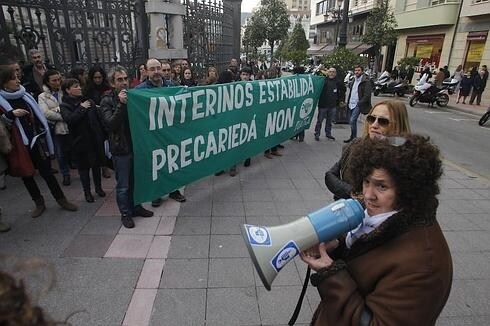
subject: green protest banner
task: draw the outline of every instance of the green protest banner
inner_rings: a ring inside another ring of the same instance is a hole
[[[308,75],[296,75],[276,79],[193,87],[170,87],[146,89],[133,89],[128,91],[128,109],[134,154],[134,199],[136,203],[150,201],[195,181],[236,164],[284,141],[310,126],[324,82],[324,77]]]

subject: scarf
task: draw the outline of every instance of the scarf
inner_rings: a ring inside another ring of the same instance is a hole
[[[348,233],[345,240],[347,248],[351,248],[352,244],[357,240],[363,235],[368,234],[377,228],[381,224],[386,220],[398,211],[392,211],[385,213],[379,214],[374,216],[370,216],[365,209],[365,216],[362,222],[359,226]]]
[[[27,103],[32,110],[36,117],[42,124],[46,133],[46,138],[48,146],[49,152],[52,156],[54,153],[54,147],[52,138],[49,129],[47,121],[43,113],[35,100],[30,94],[26,92],[25,88],[21,85],[19,90],[14,92],[7,92],[3,90],[0,90],[0,106],[8,112],[13,110],[8,100],[13,100],[21,98]],[[15,123],[21,134],[24,145],[29,146],[29,140],[26,135],[21,123],[17,117]]]

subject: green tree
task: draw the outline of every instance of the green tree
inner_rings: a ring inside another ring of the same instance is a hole
[[[262,32],[271,49],[271,58],[273,57],[275,44],[280,40],[283,39],[287,32],[290,25],[289,17],[287,7],[284,1],[280,0],[261,0],[261,3],[258,9],[253,15],[253,16],[257,15],[257,26],[262,27]]]
[[[251,48],[254,55],[258,54],[257,53],[257,48],[261,46],[266,40],[264,30],[263,21],[257,14],[255,11],[248,22],[245,30],[242,42],[245,47]]]
[[[304,29],[300,23],[296,23],[292,32],[289,36],[282,51],[283,57],[293,62],[296,67],[307,58],[307,50],[309,47],[309,43],[306,38]]]
[[[396,43],[397,37],[397,30],[396,32],[397,23],[392,9],[389,4],[389,0],[378,0],[377,5],[372,11],[366,22],[366,32],[362,38],[362,42],[372,45],[374,47],[375,55],[374,71],[378,72],[378,63],[380,58],[382,46],[392,45]]]
[[[349,50],[345,48],[337,48],[331,53],[323,57],[322,62],[325,68],[332,67],[336,68],[339,78],[343,78],[348,70],[353,70],[355,66],[359,65],[364,66],[367,64],[367,57],[362,57]]]
[[[404,57],[397,62],[398,64],[399,65],[403,67],[409,66],[413,67],[419,65],[420,59],[421,58],[415,57]]]

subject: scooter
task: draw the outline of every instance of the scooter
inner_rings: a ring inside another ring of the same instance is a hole
[[[488,107],[486,113],[484,113],[482,117],[481,117],[479,121],[479,125],[482,126],[489,120],[490,116],[490,107]]]
[[[449,99],[448,93],[451,94],[453,89],[458,83],[458,81],[454,79],[449,82],[444,81],[441,89],[431,83],[427,81],[427,74],[423,74],[425,75],[420,79],[419,83],[415,86],[413,94],[410,98],[409,103],[411,107],[415,106],[418,102],[423,103],[428,103],[430,107],[434,107],[434,102],[440,107],[444,107],[448,105]]]
[[[395,94],[402,97],[407,93],[409,89],[408,82],[404,80],[395,81],[391,79],[391,75],[386,71],[374,82],[374,95],[377,96],[380,94]]]

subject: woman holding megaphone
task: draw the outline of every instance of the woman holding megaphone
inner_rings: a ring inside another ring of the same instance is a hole
[[[452,280],[452,260],[447,244],[436,218],[438,202],[436,197],[439,192],[438,181],[443,171],[438,149],[422,136],[411,135],[404,137],[387,137],[383,139],[363,138],[350,147],[350,168],[352,176],[353,193],[360,193],[365,206],[365,216],[362,224],[339,239],[302,252],[301,257],[316,273],[311,276],[311,283],[318,289],[321,301],[313,317],[312,325],[434,325],[449,296]]]

